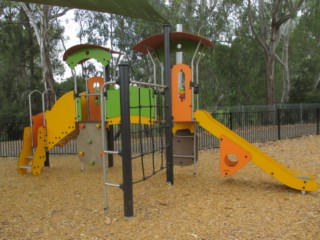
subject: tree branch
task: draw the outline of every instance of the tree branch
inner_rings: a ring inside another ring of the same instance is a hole
[[[276,54],[274,54],[279,63],[284,67],[286,65],[284,63],[279,56],[275,53]]]
[[[300,7],[302,4],[304,0],[299,0],[295,6],[290,10],[290,12],[281,18],[280,19],[276,19],[273,21],[273,25],[274,25],[279,29],[282,24],[283,24],[290,19],[292,19],[297,12]],[[275,15],[276,11],[278,12],[279,10],[279,8],[273,12],[273,16]]]
[[[39,45],[40,47],[41,39],[40,34],[40,30],[37,24],[36,19],[36,18],[29,8],[25,3],[21,3],[21,5],[23,9],[28,17],[31,25],[35,32],[36,38]]]
[[[265,51],[268,52],[268,49],[266,45],[262,40],[256,31],[253,25],[252,16],[251,11],[252,13],[251,4],[251,0],[248,0],[249,16],[249,24],[252,31],[254,35],[258,40],[258,41]]]
[[[210,6],[208,10],[210,15],[211,13],[212,15],[212,13],[216,7],[218,0],[214,0],[214,1],[213,5]]]
[[[51,16],[50,16],[49,20],[56,19],[60,17],[65,15],[68,11],[72,10],[74,8],[64,8],[62,12],[57,13]]]

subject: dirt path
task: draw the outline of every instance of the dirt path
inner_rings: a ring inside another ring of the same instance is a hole
[[[192,176],[192,166],[183,168],[175,167],[175,185],[170,187],[166,183],[166,174],[164,170],[147,180],[134,185],[134,205],[135,217],[129,220],[123,218],[122,190],[112,189],[108,190],[110,209],[106,216],[103,210],[103,183],[101,166],[87,167],[84,174],[80,173],[80,164],[76,156],[51,156],[51,168],[46,168],[40,176],[18,175],[16,169],[16,158],[0,158],[0,239],[136,239],[216,239],[320,239],[320,198],[319,191],[303,195],[298,191],[287,188],[250,163],[236,175],[226,178],[219,176],[219,149],[199,152],[198,176]],[[312,174],[320,181],[320,136],[309,136],[300,138],[263,143],[257,143],[258,147],[291,169]],[[115,160],[115,167],[108,171],[110,181],[121,181],[121,167],[120,160]],[[140,159],[134,161],[134,179],[141,179]],[[150,160],[146,159],[147,168],[150,173]]]

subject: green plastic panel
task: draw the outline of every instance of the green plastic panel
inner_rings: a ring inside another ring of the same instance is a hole
[[[137,86],[130,86],[130,115],[139,117],[140,116],[148,118],[155,118],[155,111],[154,104],[155,98],[153,89],[136,87]],[[120,92],[118,88],[114,90],[108,90],[107,95],[108,97],[106,103],[106,114],[108,119],[120,116]]]
[[[102,49],[96,48],[86,48],[84,49],[79,49],[79,50],[75,52],[66,59],[66,61],[69,67],[72,69],[79,63],[86,59],[94,59],[96,60],[104,66],[107,66],[109,63],[112,57],[110,53]]]
[[[77,119],[77,123],[78,122],[82,121],[82,107],[81,98],[77,97],[76,100],[77,117],[76,121]]]

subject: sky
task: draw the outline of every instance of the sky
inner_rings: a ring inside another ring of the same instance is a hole
[[[69,10],[67,14],[59,18],[59,22],[65,27],[64,37],[65,41],[64,42],[66,49],[68,49],[73,46],[80,44],[80,40],[77,36],[78,33],[80,29],[79,25],[75,23],[74,17],[74,10]],[[63,62],[65,68],[65,72],[63,76],[55,76],[55,80],[58,82],[62,82],[68,78],[72,77],[72,73],[70,67],[69,69],[68,65]],[[100,64],[95,64],[95,61],[91,61],[96,67],[98,69],[102,71],[103,71]],[[75,70],[78,75],[81,73],[81,68],[80,66],[76,66]],[[63,60],[62,59],[65,51],[63,50],[60,54],[59,59]],[[60,43],[60,48],[63,49],[62,43]],[[106,46],[110,48],[112,47],[110,46]],[[84,43],[86,42],[81,42]]]
[[[75,45],[80,44],[80,40],[77,36],[79,29],[78,25],[75,23],[74,18],[74,12],[75,11],[71,10],[67,12],[67,14],[59,18],[59,22],[65,27],[64,39],[65,39],[64,43],[67,50],[68,49]],[[55,76],[55,81],[60,82],[72,76],[71,70],[68,66],[68,65],[63,62],[64,64],[65,69],[65,73],[62,77],[58,76]],[[61,59],[62,60],[64,52],[64,51],[60,53],[59,59]],[[60,43],[60,48],[63,49],[62,43]]]

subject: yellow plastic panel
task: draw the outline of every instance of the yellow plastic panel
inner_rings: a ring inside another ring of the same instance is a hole
[[[25,174],[27,171],[27,169],[21,169],[20,166],[28,165],[32,160],[32,159],[26,157],[31,156],[32,156],[32,138],[31,129],[30,127],[26,127],[24,128],[23,139],[23,147],[20,153],[18,160],[18,170],[19,174]]]
[[[32,174],[35,175],[39,175],[41,172],[43,166],[46,159],[45,140],[45,131],[44,127],[39,127],[38,129],[37,140],[38,144],[36,149],[34,155],[32,163]]]
[[[58,100],[50,111],[45,112],[46,124],[46,128],[47,142],[48,151],[56,145],[66,137],[70,135],[76,130],[76,109],[74,95],[73,90],[64,95],[60,98]]]

